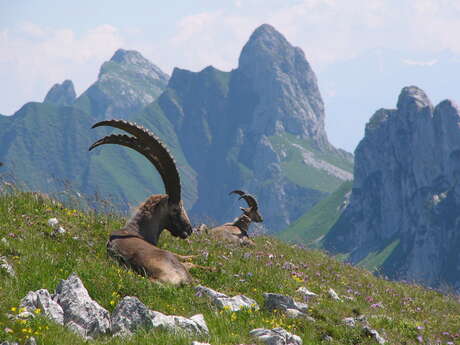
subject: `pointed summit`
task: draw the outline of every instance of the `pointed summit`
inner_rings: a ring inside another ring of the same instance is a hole
[[[135,66],[140,69],[145,69],[145,72],[152,78],[161,80],[167,82],[169,77],[159,68],[144,57],[137,51],[131,50],[118,49],[109,61],[125,67],[129,68],[133,68]],[[101,69],[101,73],[104,71]]]
[[[73,83],[71,80],[66,80],[61,84],[55,84],[48,92],[43,102],[57,105],[61,105],[68,106],[74,103],[76,96]]]
[[[252,90],[259,98],[258,107],[255,111],[253,130],[257,132],[274,133],[282,130],[309,140],[318,150],[332,150],[326,135],[324,121],[324,105],[319,90],[316,77],[302,50],[291,45],[284,36],[271,25],[263,24],[254,31],[243,48],[239,60],[238,72]]]
[[[166,87],[169,76],[148,60],[142,56],[139,52],[130,50],[118,49],[109,61],[105,62],[101,67],[97,81],[86,91],[82,95],[77,102],[79,107],[99,118],[110,118],[114,117],[127,119],[132,115],[154,101]]]
[[[398,110],[402,112],[411,112],[411,110],[416,111],[423,108],[427,107],[431,108],[433,107],[429,99],[424,91],[416,86],[410,86],[408,87],[404,87],[401,92],[398,99],[397,106]]]

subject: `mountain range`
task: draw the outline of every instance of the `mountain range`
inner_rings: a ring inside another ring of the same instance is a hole
[[[170,77],[136,51],[118,50],[110,60],[102,65],[97,81],[77,98],[71,80],[53,86],[42,103],[29,102],[11,117],[0,116],[0,159],[19,181],[29,188],[49,193],[62,192],[62,181],[68,181],[74,190],[86,194],[98,194],[112,199],[117,207],[128,208],[140,202],[150,194],[163,192],[162,181],[145,159],[136,153],[119,147],[105,147],[90,154],[86,151],[91,143],[109,131],[105,129],[90,130],[91,124],[103,119],[120,118],[144,125],[158,135],[172,151],[178,163],[184,192],[183,198],[194,220],[218,223],[230,220],[240,212],[235,202],[227,194],[234,189],[245,189],[256,196],[265,219],[264,230],[275,232],[286,227],[345,181],[352,178],[352,155],[330,145],[324,127],[324,106],[314,73],[300,48],[293,47],[273,26],[265,24],[255,30],[242,50],[237,68],[227,73],[210,66],[196,73],[176,67]]]

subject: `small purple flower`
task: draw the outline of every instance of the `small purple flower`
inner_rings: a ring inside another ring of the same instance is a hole
[[[420,335],[419,334],[416,338],[419,343],[423,343],[423,337]]]

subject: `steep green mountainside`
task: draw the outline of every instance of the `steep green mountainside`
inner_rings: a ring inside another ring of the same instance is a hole
[[[110,132],[105,129],[90,129],[96,120],[76,107],[61,107],[50,104],[38,103],[28,103],[11,117],[4,117],[0,123],[6,123],[5,130],[0,126],[0,142],[4,143],[0,148],[0,161],[4,162],[4,168],[27,188],[48,193],[60,193],[65,191],[69,183],[71,188],[89,195],[96,193],[111,197],[114,203],[114,207],[126,209],[130,206],[134,206],[152,193],[163,193],[164,189],[159,175],[150,163],[138,153],[128,149],[110,145],[88,152],[88,147],[96,140]],[[169,121],[160,115],[150,118],[137,117],[136,121],[150,129],[160,137],[175,155],[184,183],[184,200],[189,208],[196,199],[195,173],[188,165]]]
[[[109,233],[123,225],[125,219],[110,214],[84,213],[52,202],[35,195],[19,192],[6,185],[0,184],[0,254],[15,270],[16,276],[12,277],[0,268],[0,341],[16,341],[22,344],[32,335],[40,345],[83,344],[84,340],[68,329],[54,323],[37,311],[34,318],[23,321],[13,319],[19,312],[19,302],[30,290],[47,289],[53,294],[58,283],[74,272],[81,278],[91,297],[110,313],[124,296],[137,296],[148,308],[165,314],[189,317],[198,313],[202,313],[209,329],[209,336],[200,337],[155,330],[140,330],[128,338],[106,336],[86,343],[91,344],[126,344],[189,345],[195,340],[216,345],[253,344],[257,342],[248,334],[252,329],[281,327],[302,338],[303,344],[362,345],[377,344],[359,327],[346,326],[341,319],[362,315],[367,319],[371,328],[376,329],[388,344],[454,344],[458,339],[460,307],[458,296],[448,296],[414,285],[392,282],[375,277],[366,270],[341,263],[318,251],[300,249],[269,237],[257,237],[255,248],[230,247],[197,234],[192,235],[187,242],[163,233],[159,244],[161,248],[185,255],[198,255],[193,261],[198,264],[218,268],[215,272],[194,269],[190,272],[196,279],[196,283],[181,287],[153,284],[143,277],[121,267],[106,256],[106,242]],[[254,299],[263,307],[263,293],[267,292],[284,294],[302,302],[302,297],[295,291],[304,286],[319,296],[308,301],[308,313],[315,321],[290,318],[283,314],[262,309],[258,311],[246,310],[238,312],[219,310],[205,298],[196,295],[195,284],[201,284],[231,296],[242,294]],[[56,217],[67,233],[55,236],[47,220]],[[328,288],[334,289],[343,301],[334,301],[328,294]],[[324,340],[327,335],[333,340]]]
[[[343,183],[340,187],[328,196],[316,204],[313,208],[308,211],[287,228],[278,233],[277,237],[289,243],[297,243],[305,245],[309,247],[321,247],[321,241],[335,223],[347,205],[348,201],[348,197],[351,192],[352,181],[348,181]]]

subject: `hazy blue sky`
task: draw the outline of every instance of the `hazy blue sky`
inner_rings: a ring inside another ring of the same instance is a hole
[[[41,101],[51,86],[66,79],[72,79],[79,94],[96,80],[100,64],[109,59],[117,48],[136,49],[169,74],[174,66],[197,71],[210,64],[225,71],[235,68],[240,50],[254,29],[262,23],[271,23],[293,44],[302,48],[316,73],[326,106],[326,123],[330,139],[334,144],[352,151],[362,136],[364,124],[376,109],[383,107],[394,107],[398,93],[405,84],[419,83],[436,102],[445,97],[460,99],[458,88],[460,57],[460,0],[247,0],[169,0],[107,1],[0,0],[0,114],[12,114],[28,101]]]

